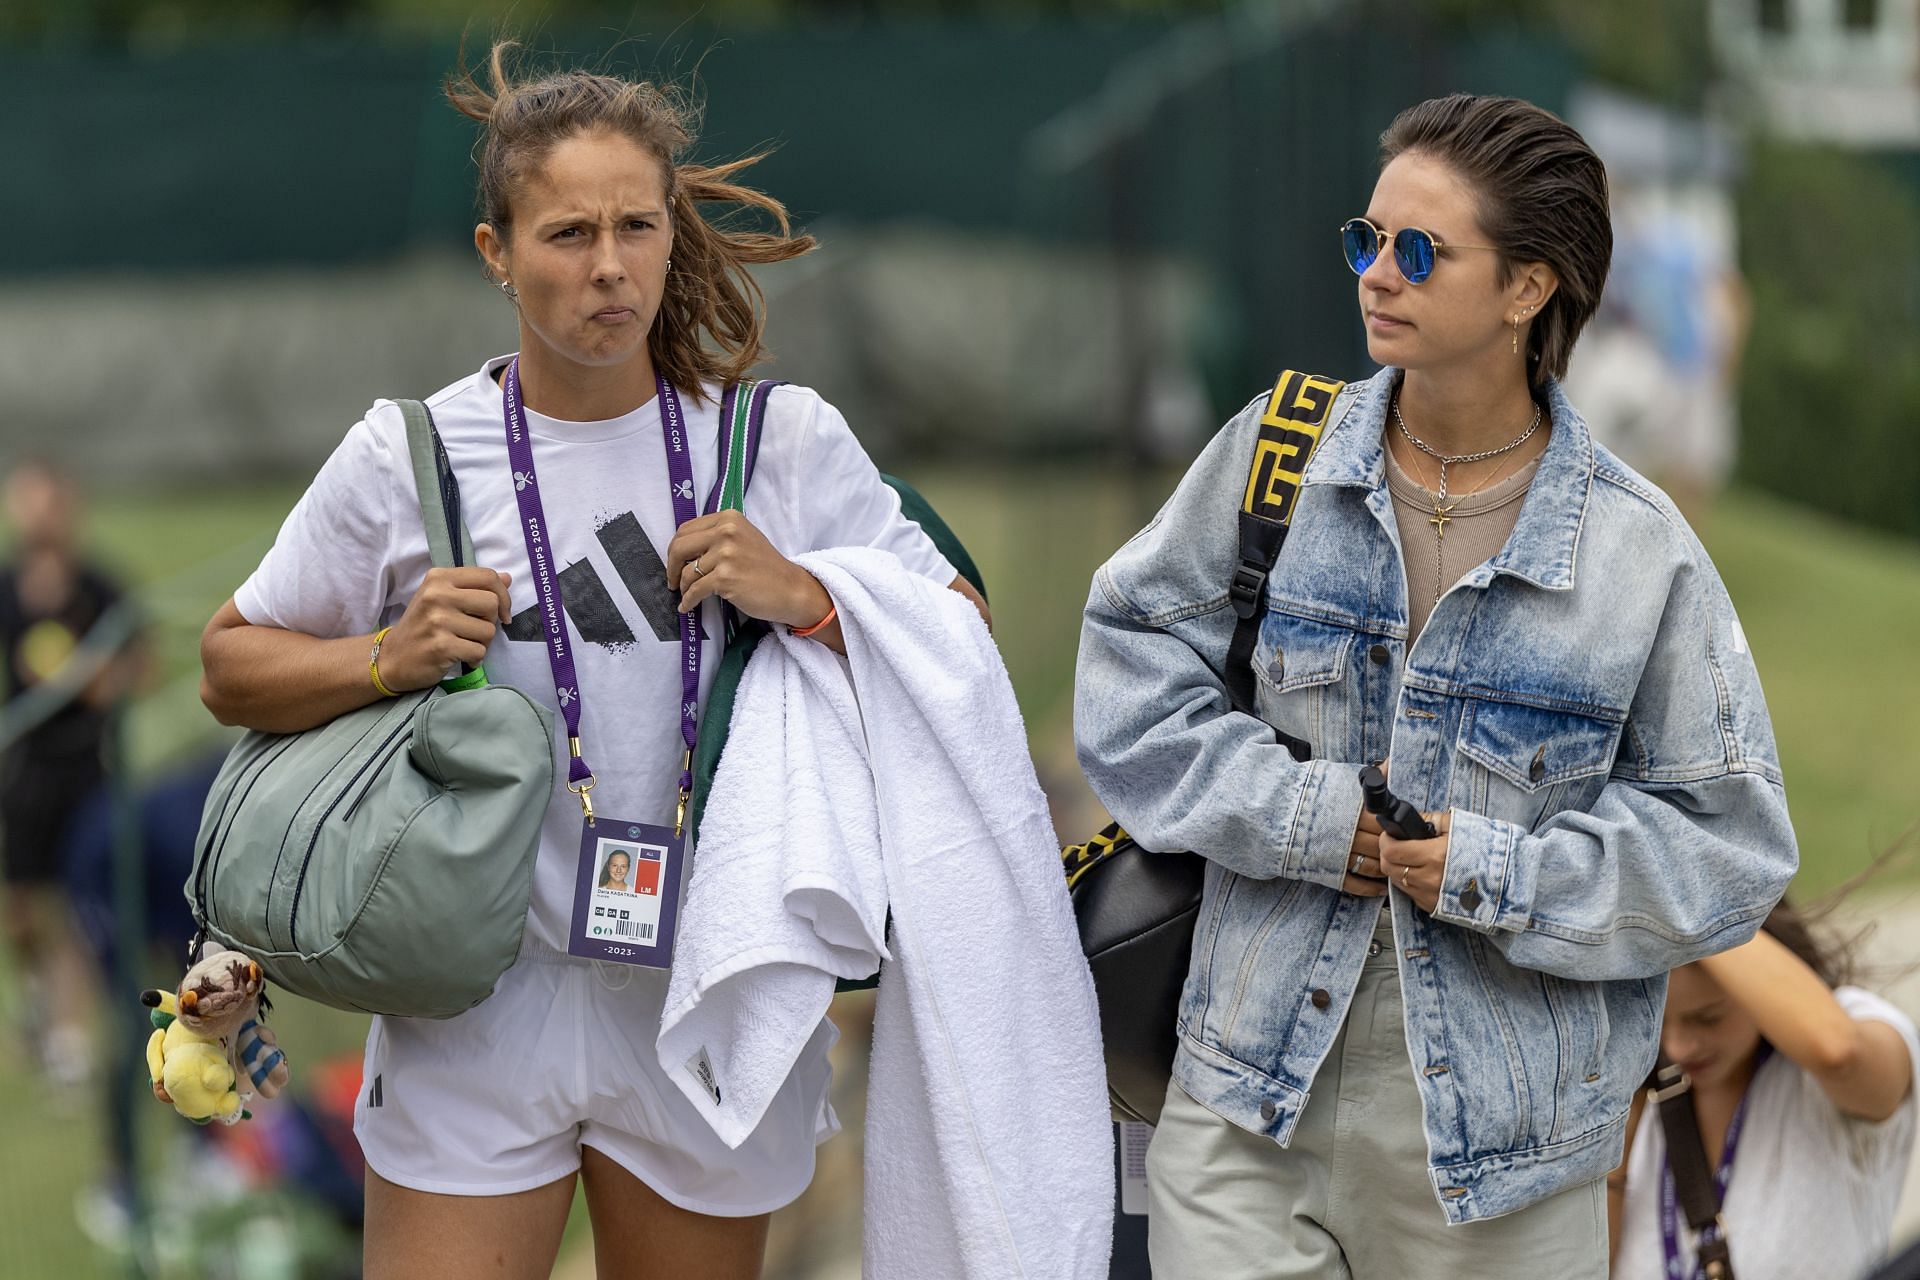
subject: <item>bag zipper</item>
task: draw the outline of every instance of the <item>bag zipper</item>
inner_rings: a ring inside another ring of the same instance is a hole
[[[229,791],[220,815],[208,837],[195,877],[195,902],[198,912],[198,924],[204,927],[209,919],[208,901],[213,875],[231,829],[226,822],[229,813],[235,811],[237,795],[239,806],[244,806],[246,796],[271,765],[292,746],[297,735],[289,735],[280,745],[263,756],[249,777],[235,783]]]
[[[397,751],[396,740],[412,732],[412,716],[408,715],[390,734],[377,750],[352,777],[315,824],[297,874],[287,933],[288,947],[297,947],[297,916],[312,855],[324,830],[325,823],[362,778],[372,774],[363,789],[362,796],[379,776],[376,764],[384,764]]]
[[[372,767],[362,769],[367,775],[366,780],[345,811],[340,814],[340,821],[349,821],[380,779],[385,764],[399,751],[411,744],[411,734],[396,741],[391,741],[378,758],[370,763]]]

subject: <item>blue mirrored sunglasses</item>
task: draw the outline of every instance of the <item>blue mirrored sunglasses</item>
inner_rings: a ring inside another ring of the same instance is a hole
[[[1423,284],[1432,274],[1440,249],[1446,248],[1496,251],[1490,246],[1460,245],[1442,241],[1422,228],[1406,227],[1392,234],[1394,261],[1409,284]],[[1388,240],[1388,233],[1365,218],[1353,218],[1340,227],[1343,252],[1348,266],[1357,275],[1364,274],[1373,264]]]

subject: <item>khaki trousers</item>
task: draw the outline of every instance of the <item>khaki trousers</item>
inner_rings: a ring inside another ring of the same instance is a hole
[[[1422,1108],[1405,1039],[1401,995],[1390,930],[1380,933],[1371,947],[1349,1016],[1317,1076],[1288,1148],[1229,1124],[1172,1084],[1147,1155],[1150,1257],[1157,1280],[1400,1280],[1407,1276],[1530,1280],[1606,1280],[1608,1243],[1603,1180],[1567,1190],[1516,1213],[1456,1226],[1447,1224],[1429,1180]]]

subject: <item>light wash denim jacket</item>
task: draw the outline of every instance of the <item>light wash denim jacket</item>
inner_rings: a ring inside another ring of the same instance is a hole
[[[1438,910],[1429,917],[1397,890],[1389,894],[1412,1066],[1422,1099],[1433,1189],[1450,1222],[1492,1218],[1601,1177],[1619,1162],[1629,1101],[1655,1060],[1667,970],[1748,940],[1783,891],[1798,863],[1770,722],[1746,640],[1711,561],[1664,495],[1598,445],[1557,386],[1551,388],[1552,436],[1506,546],[1447,592],[1409,650],[1405,571],[1383,463],[1383,428],[1396,373],[1390,369],[1338,396],[1271,581],[1254,660],[1260,718],[1310,742],[1314,759],[1297,764],[1261,721],[1231,711],[1220,677],[1235,620],[1226,593],[1237,558],[1236,522],[1265,395],[1217,434],[1154,520],[1096,573],[1084,619],[1074,712],[1079,758],[1097,795],[1145,848],[1196,851],[1210,860],[1179,1017],[1175,1081],[1227,1121],[1286,1144],[1350,1004],[1382,900],[1342,892],[1361,799],[1357,770],[1388,758],[1394,790],[1424,810],[1452,809],[1451,843]]]

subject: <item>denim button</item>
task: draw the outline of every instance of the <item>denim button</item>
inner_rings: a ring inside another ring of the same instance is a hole
[[[1543,779],[1546,769],[1544,758],[1545,749],[1543,745],[1535,754],[1529,768],[1529,777],[1531,781],[1537,784]]]
[[[1263,1101],[1260,1107],[1260,1114],[1263,1122],[1270,1123],[1275,1119],[1278,1109],[1275,1103],[1270,1101]]]
[[[1463,910],[1470,913],[1475,912],[1483,900],[1477,886],[1477,879],[1470,878],[1459,894],[1459,903]]]
[[[1390,661],[1391,655],[1390,650],[1383,644],[1376,643],[1369,648],[1369,657],[1374,664],[1385,665]]]
[[[1317,1009],[1323,1010],[1329,1007],[1331,1003],[1330,993],[1324,989],[1315,989],[1310,996],[1311,1003]]]

